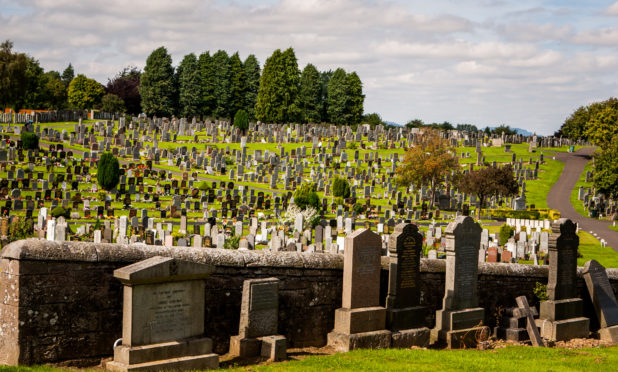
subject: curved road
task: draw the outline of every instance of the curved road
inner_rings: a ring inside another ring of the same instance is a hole
[[[588,147],[579,150],[573,153],[556,153],[556,159],[565,163],[563,171],[560,177],[551,189],[547,197],[548,208],[560,210],[561,217],[566,217],[579,224],[580,229],[596,234],[599,239],[603,239],[607,242],[607,246],[611,247],[618,252],[618,232],[612,230],[608,227],[611,222],[584,217],[577,212],[571,204],[570,197],[572,191],[596,148]]]

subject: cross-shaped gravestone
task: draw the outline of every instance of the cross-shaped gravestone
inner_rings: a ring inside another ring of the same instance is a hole
[[[535,322],[532,312],[528,304],[527,298],[524,296],[520,296],[516,298],[518,306],[526,316],[527,328],[528,334],[533,346],[539,347],[540,346],[545,346]]]

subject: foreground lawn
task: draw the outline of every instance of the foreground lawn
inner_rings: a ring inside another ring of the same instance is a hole
[[[618,252],[615,252],[611,247],[601,247],[600,243],[594,236],[589,233],[581,230],[578,235],[580,239],[579,252],[583,257],[577,259],[577,265],[583,267],[586,261],[594,259],[607,268],[618,268]]]
[[[228,369],[232,371],[391,371],[534,371],[615,371],[618,364],[618,346],[571,350],[555,348],[537,348],[521,346],[511,346],[506,348],[483,351],[473,350],[427,350],[423,349],[405,350],[396,349],[374,350],[361,350],[327,356],[314,356],[298,361],[292,361],[262,365]],[[28,367],[0,367],[0,371],[15,372],[51,372],[59,370],[44,366]]]

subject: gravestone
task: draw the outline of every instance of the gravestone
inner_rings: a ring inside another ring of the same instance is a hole
[[[212,339],[203,336],[204,322],[205,284],[203,280],[214,271],[214,266],[177,260],[167,257],[156,256],[113,271],[114,276],[120,280],[124,287],[122,344],[114,348],[114,360],[105,364],[108,370],[125,371],[130,369],[151,370],[185,370],[214,369],[218,368],[218,355],[212,352]]]
[[[286,340],[284,336],[277,335],[278,325],[278,300],[279,278],[267,278],[265,279],[251,279],[243,281],[243,289],[239,330],[239,334],[230,338],[230,355],[245,357],[252,357],[260,355],[272,361],[286,359]]]
[[[547,290],[548,300],[540,303],[539,317],[537,324],[541,330],[541,336],[546,339],[550,339],[558,341],[587,337],[589,332],[589,319],[581,316],[583,312],[583,301],[577,297],[577,254],[579,243],[579,238],[576,234],[576,226],[570,219],[562,218],[552,224],[552,233],[549,240],[549,261],[550,259]]]
[[[417,225],[409,223],[402,223],[395,226],[394,233],[390,235],[388,243],[389,256],[389,272],[388,295],[386,301],[386,328],[392,331],[392,337],[391,346],[398,348],[408,348],[412,346],[427,347],[429,340],[429,329],[424,326],[426,308],[420,306],[420,258],[422,254],[422,244],[423,236],[419,233]]]
[[[386,312],[385,308],[379,306],[380,276],[382,242],[380,236],[367,229],[359,229],[345,238],[343,283],[342,296],[342,307],[335,310],[335,322],[333,331],[328,334],[328,345],[339,351],[344,352],[361,348],[369,348],[373,349],[390,347],[391,341],[391,331],[385,330]]]
[[[583,274],[586,284],[589,293],[596,313],[600,328],[598,332],[601,339],[614,343],[618,342],[618,304],[613,289],[611,285],[605,268],[594,259],[585,263]]]
[[[443,299],[443,309],[436,311],[436,326],[431,332],[431,343],[445,344],[450,348],[475,347],[478,341],[489,336],[488,327],[482,325],[484,317],[484,308],[478,306],[477,288],[478,260],[482,228],[469,216],[459,216],[447,226],[445,231],[446,245],[446,257],[445,295]]]

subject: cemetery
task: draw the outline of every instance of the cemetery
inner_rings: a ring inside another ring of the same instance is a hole
[[[589,238],[575,223],[547,205],[546,196],[565,166],[554,157],[586,145],[558,137],[499,135],[452,130],[438,133],[457,159],[457,168],[434,186],[400,185],[399,170],[408,149],[419,145],[429,134],[423,128],[251,123],[246,132],[224,121],[139,116],[40,124],[36,115],[1,127],[0,158],[0,364],[72,363],[79,366],[98,365],[110,370],[168,370],[213,369],[241,360],[286,361],[290,349],[325,348],[337,353],[363,349],[486,349],[494,339],[542,347],[575,339],[597,339],[608,345],[618,342],[618,271],[612,263],[617,253],[592,237],[594,249],[581,253],[580,237]],[[456,177],[479,169],[510,167],[518,191],[512,195],[490,195],[482,204],[477,195],[460,191]],[[609,216],[616,214],[616,202],[579,186],[579,198],[590,215]],[[99,179],[103,168],[118,164],[117,180],[109,185]],[[40,148],[26,149],[21,133],[36,133]]]

